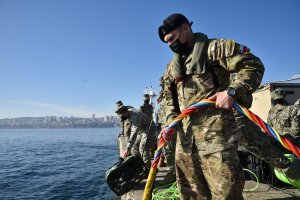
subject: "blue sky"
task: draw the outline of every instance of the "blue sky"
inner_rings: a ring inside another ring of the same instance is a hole
[[[0,0],[0,118],[31,116],[67,116],[90,117],[94,113],[98,117],[114,114],[114,105],[117,100],[121,100],[126,104],[138,107],[142,102],[142,97],[145,87],[152,85],[154,89],[159,90],[158,80],[172,56],[171,52],[168,46],[159,40],[157,29],[165,17],[175,12],[179,12],[185,15],[189,20],[194,22],[192,27],[195,32],[203,32],[211,38],[233,39],[240,43],[248,46],[254,54],[261,58],[266,68],[263,83],[295,77],[300,77],[300,0],[278,0],[224,1],[218,0],[202,1],[198,0],[182,1],[171,1],[155,0],[149,1],[131,0]]]

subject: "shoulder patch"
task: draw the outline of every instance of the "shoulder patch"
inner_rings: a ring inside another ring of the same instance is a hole
[[[236,43],[235,46],[235,51],[238,52],[245,54],[246,54],[250,53],[250,49],[246,46]]]
[[[230,40],[219,39],[215,40],[212,40],[209,45],[208,50],[208,55],[209,59],[214,61],[218,59],[226,58],[231,56],[235,53],[241,53],[246,54],[250,53],[250,49],[243,45],[241,45],[237,43],[233,40]]]

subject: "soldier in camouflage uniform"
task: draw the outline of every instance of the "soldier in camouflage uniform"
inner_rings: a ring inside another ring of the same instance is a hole
[[[165,98],[163,96],[163,92],[162,89],[159,93],[158,97],[157,98],[157,102],[159,106],[159,107],[156,114],[157,129],[158,133],[160,132],[162,125],[166,124],[165,123],[163,119],[164,113],[164,103],[162,102]]]
[[[163,91],[161,90],[157,98],[157,104],[159,105],[158,109],[156,113],[156,117],[157,131],[157,143],[159,143],[160,137],[160,135],[159,134],[162,128],[165,124],[164,115],[165,109],[165,103],[164,105],[165,98],[163,96]],[[166,162],[164,148],[163,146],[162,152],[159,163],[160,166],[166,166]]]
[[[148,117],[152,119],[153,117],[153,107],[150,103],[150,98],[149,94],[144,94],[143,97],[143,105],[141,105],[139,110],[148,116]],[[153,142],[151,147],[150,148],[150,153],[151,157],[154,157],[156,146],[156,142]],[[149,125],[152,126],[153,126],[153,124]],[[150,122],[154,123],[153,121]]]
[[[122,116],[118,116],[120,117],[121,130],[121,131],[120,135],[125,136],[126,136],[127,140],[129,139],[131,130],[131,125],[128,119],[124,120],[121,117]],[[117,103],[116,101],[116,105],[123,105],[122,101],[118,101]],[[127,108],[131,108],[131,106],[126,106]]]
[[[129,139],[131,130],[131,125],[129,121],[130,120],[121,120],[121,135],[127,136],[125,137],[128,139]]]
[[[276,141],[263,132],[259,127],[246,117],[236,110],[234,108],[234,114],[238,127],[238,128],[243,135],[237,134],[236,137],[241,139],[241,143],[244,148],[251,153],[260,158],[271,165],[278,168],[285,168],[290,166],[290,162],[283,154],[277,146],[272,143],[276,143]],[[163,77],[161,81],[161,85],[164,91],[164,93],[168,96],[164,99],[169,106],[163,106],[164,111],[159,115],[161,119],[162,118],[168,119],[169,122],[165,124],[163,122],[160,123],[164,124],[162,127],[165,127],[171,123],[175,117],[177,117],[180,113],[178,106],[178,101],[175,100],[179,97],[178,96],[175,89],[174,80],[171,73],[172,65],[172,60],[167,66],[167,68],[164,73]],[[244,101],[246,104],[247,108],[251,107],[252,95],[250,94],[243,97]],[[238,77],[237,74],[231,74],[231,82],[235,81]],[[161,99],[162,94],[158,99]],[[163,103],[159,105],[162,107]],[[173,107],[175,103],[175,108]]]
[[[163,25],[159,27],[159,35],[161,40],[169,45],[174,53],[172,69],[172,75],[176,82],[179,103],[181,111],[205,98],[216,99],[216,104],[201,108],[197,111],[186,117],[182,120],[183,132],[178,133],[176,148],[176,170],[180,199],[243,199],[242,192],[244,185],[244,174],[240,165],[237,153],[238,142],[235,136],[238,131],[236,125],[232,109],[232,105],[234,101],[239,101],[242,95],[248,93],[252,93],[260,84],[264,71],[264,67],[260,60],[249,52],[248,48],[239,44],[232,40],[225,40],[221,39],[209,40],[206,35],[199,33],[193,33],[189,21],[182,14],[173,14],[164,20]],[[241,75],[242,81],[237,81],[230,84],[230,80],[229,75],[234,72]],[[168,136],[164,130],[161,135],[168,141]]]
[[[299,99],[295,101],[294,106],[296,110],[297,108],[297,115],[298,127],[300,127],[300,99]],[[300,133],[299,131],[297,136],[296,134],[296,141],[300,149]]]
[[[270,109],[268,117],[268,124],[273,128],[280,134],[290,139],[299,146],[300,146],[299,139],[300,134],[299,131],[300,119],[300,115],[299,106],[297,105],[289,105],[285,102],[284,97],[285,99],[285,91],[280,88],[273,91],[272,90],[271,97],[275,104],[271,109]]]
[[[166,175],[160,184],[163,185],[164,185],[175,182],[176,181],[175,164],[175,158],[176,138],[177,134],[176,130],[172,136],[172,137],[163,148],[163,150],[162,150],[166,160],[166,164],[168,168],[167,170],[167,174]],[[159,122],[162,128],[169,126],[168,125],[166,122],[166,114],[165,116],[166,110],[166,99],[164,94],[162,90],[159,97],[160,100],[159,105]]]
[[[121,104],[116,104],[116,110],[115,112],[120,115],[123,120],[129,119],[128,120],[130,121],[131,125],[131,131],[129,140],[127,142],[127,147],[125,152],[124,153],[123,157],[125,157],[129,155],[132,148],[135,144],[138,144],[139,148],[139,154],[142,158],[148,168],[152,167],[151,166],[150,148],[154,141],[155,133],[156,129],[152,119],[142,112],[137,110],[133,108],[128,108],[125,106]],[[141,141],[137,143],[136,140],[139,136]],[[131,153],[135,154],[135,151]]]
[[[144,97],[143,101],[144,99],[143,105],[140,106],[140,111],[141,111],[151,118],[152,120],[153,115],[152,117],[153,113],[153,106],[149,104],[150,102],[150,98],[149,94],[144,94],[143,99]]]
[[[162,77],[161,85],[163,90],[163,94],[165,102],[164,110],[164,119],[165,123],[163,127],[164,128],[171,124],[174,119],[180,114],[180,110],[178,100],[178,96],[177,91],[176,84],[172,75],[172,71],[173,61],[171,60],[167,65],[167,66]],[[169,154],[169,155],[172,162],[168,165],[173,166],[174,155],[176,157],[176,146],[178,134],[179,132],[183,132],[182,127],[181,125],[176,128],[176,129],[172,135],[172,136],[171,140],[167,142],[167,148],[166,146],[167,152],[165,153]],[[173,173],[176,175],[176,172],[173,172],[173,168],[174,167],[170,167],[170,173],[168,173],[164,180],[165,183],[173,182]],[[176,163],[176,160],[181,159],[179,158],[175,158]],[[175,167],[175,163],[174,164]]]
[[[119,118],[120,116],[121,124],[121,135],[126,136],[126,142],[128,142],[130,137],[131,131],[131,122],[127,119],[122,118],[122,116],[118,114]],[[141,156],[139,152],[139,147],[141,140],[141,135],[137,135],[137,136],[134,143],[130,153],[131,154],[139,156]],[[123,106],[123,105],[122,101],[118,101],[117,103],[116,101],[116,107],[121,106]],[[124,107],[126,107],[128,109],[133,109],[133,107],[128,105]]]

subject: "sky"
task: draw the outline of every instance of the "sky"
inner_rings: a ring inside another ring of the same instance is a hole
[[[125,105],[131,105],[137,108],[142,104],[144,89],[151,86],[159,93],[159,80],[172,56],[172,52],[166,44],[161,42],[158,36],[158,28],[166,17],[173,13],[182,13],[193,23],[192,28],[194,32],[203,32],[211,38],[235,39],[238,43],[248,46],[253,54],[259,57],[265,65],[265,72],[262,83],[300,77],[300,0],[253,0],[249,1],[235,0],[222,1],[218,0],[197,0],[181,1],[153,0],[149,1],[131,0],[0,0],[0,118],[58,116],[91,117],[93,113],[98,117],[109,115],[114,115],[115,101],[122,100]]]

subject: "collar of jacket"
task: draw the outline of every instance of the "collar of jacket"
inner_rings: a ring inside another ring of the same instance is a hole
[[[187,74],[186,73],[188,70],[189,75],[192,74],[202,74],[206,72],[207,70],[206,62],[207,60],[207,46],[208,38],[205,34],[201,33],[195,33],[195,40],[196,40],[194,45],[191,57],[192,57],[191,62],[189,69],[185,69],[184,62],[181,55],[175,53],[173,59],[173,65],[172,74],[175,79],[179,79],[177,78],[182,77]]]

